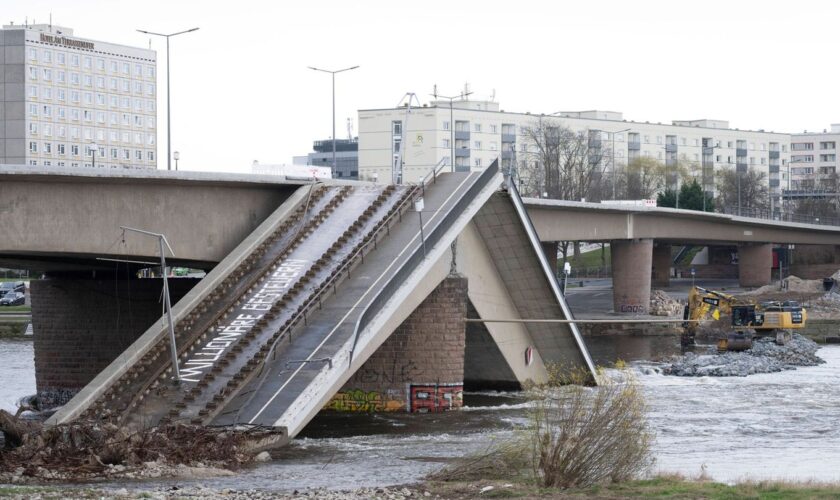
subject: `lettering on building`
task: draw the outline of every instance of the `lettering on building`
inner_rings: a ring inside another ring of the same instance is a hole
[[[82,49],[93,50],[94,48],[94,43],[65,37],[41,33],[40,36],[40,41],[47,43]]]

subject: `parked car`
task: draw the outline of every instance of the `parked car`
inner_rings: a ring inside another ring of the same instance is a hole
[[[23,281],[7,281],[5,282],[0,282],[0,297],[2,297],[9,292],[14,292],[25,293],[25,285]]]
[[[25,304],[25,297],[24,293],[18,292],[7,292],[0,300],[0,306],[17,306]]]

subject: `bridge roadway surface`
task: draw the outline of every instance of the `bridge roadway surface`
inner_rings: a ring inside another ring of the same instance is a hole
[[[376,250],[365,256],[364,262],[351,273],[352,277],[341,285],[341,293],[330,297],[320,310],[308,317],[306,326],[293,334],[293,341],[274,359],[268,360],[263,374],[252,381],[238,397],[229,402],[212,424],[248,424],[272,426],[285,426],[295,403],[328,363],[319,359],[332,359],[351,340],[358,318],[394,273],[421,245],[419,233],[420,215],[411,210],[403,215],[402,222],[391,228],[389,237],[379,243]],[[441,221],[478,178],[479,173],[451,173],[440,177],[425,189],[423,215],[423,232],[428,235]]]

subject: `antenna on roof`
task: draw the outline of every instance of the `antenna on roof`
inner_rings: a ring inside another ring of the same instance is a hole
[[[49,30],[51,33],[52,29],[52,14],[50,11],[49,16],[49,22],[48,27],[49,25]]]
[[[496,94],[496,90],[494,89],[493,88],[491,94],[490,98],[490,102],[494,102],[495,100]]]
[[[437,86],[435,83],[433,86],[433,90],[432,94],[435,99],[437,99]]]
[[[467,100],[469,100],[465,98],[471,94],[469,87],[469,83],[467,82],[465,82],[464,87],[464,89],[462,93],[462,97],[463,97]]]
[[[347,128],[348,140],[352,141],[353,137],[353,125],[352,118],[348,116],[347,121]]]

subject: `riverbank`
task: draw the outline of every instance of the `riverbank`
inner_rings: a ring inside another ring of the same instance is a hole
[[[21,499],[39,498],[44,499],[76,498],[81,499],[156,499],[165,500],[186,498],[219,499],[229,500],[313,498],[331,500],[384,499],[395,500],[418,498],[469,499],[477,498],[564,499],[609,499],[654,497],[662,499],[730,499],[734,498],[811,499],[835,499],[840,497],[840,484],[807,482],[765,481],[745,481],[730,485],[703,479],[689,479],[676,475],[671,475],[588,488],[576,488],[564,490],[541,488],[525,482],[503,481],[429,482],[412,485],[381,488],[361,488],[350,490],[311,489],[292,492],[251,489],[216,489],[199,486],[144,489],[58,488],[32,487],[0,487],[0,498]]]

